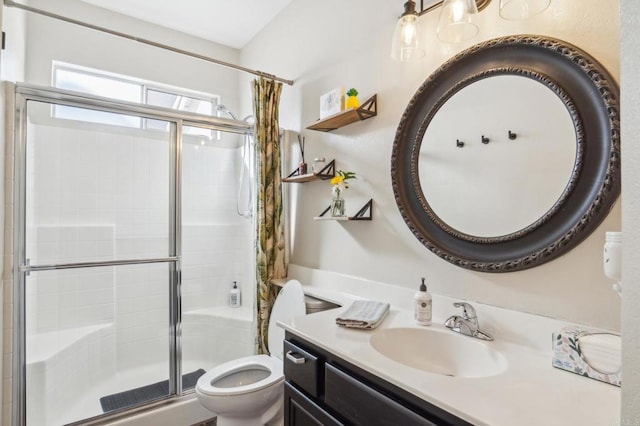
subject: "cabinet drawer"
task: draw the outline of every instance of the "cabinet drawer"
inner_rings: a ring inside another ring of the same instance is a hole
[[[286,379],[296,384],[299,388],[303,390],[316,399],[319,393],[319,370],[320,364],[318,361],[318,357],[300,348],[289,341],[284,340],[283,364],[284,372]]]
[[[426,426],[436,426],[436,424],[428,420],[383,394],[379,392],[330,364],[325,364],[325,403],[347,420],[357,425],[385,425],[394,426],[398,425],[409,426],[417,425]]]

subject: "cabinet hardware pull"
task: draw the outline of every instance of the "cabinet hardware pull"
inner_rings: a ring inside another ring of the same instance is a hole
[[[306,360],[303,356],[297,353],[292,351],[288,351],[286,354],[286,358],[296,364],[304,364]]]

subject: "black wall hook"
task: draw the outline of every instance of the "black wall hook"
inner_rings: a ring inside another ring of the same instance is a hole
[[[488,144],[490,140],[489,138],[484,136],[483,134],[481,137],[481,142],[484,144]]]
[[[515,140],[517,138],[517,134],[512,132],[510,129],[508,132],[508,136],[510,140]]]
[[[465,143],[464,142],[457,139],[456,142],[456,146],[460,148],[464,147]]]

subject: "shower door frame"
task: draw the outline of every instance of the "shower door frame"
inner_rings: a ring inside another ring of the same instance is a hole
[[[254,126],[245,122],[220,118],[92,96],[59,89],[23,84],[12,85],[15,89],[14,106],[9,106],[15,115],[13,171],[13,239],[12,250],[13,295],[12,424],[16,426],[26,426],[26,300],[25,293],[26,277],[30,272],[66,269],[165,263],[170,267],[169,322],[169,365],[169,395],[153,402],[129,409],[120,410],[114,414],[105,414],[82,420],[72,424],[100,423],[171,402],[194,391],[183,392],[181,384],[182,366],[181,302],[182,210],[182,131],[185,126],[249,135],[254,135]],[[29,265],[26,256],[26,189],[27,167],[26,149],[27,139],[27,105],[29,101],[83,108],[150,119],[161,120],[170,123],[169,138],[170,153],[169,158],[169,253],[167,257],[41,265]]]

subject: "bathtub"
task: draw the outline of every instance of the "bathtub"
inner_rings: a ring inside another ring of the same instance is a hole
[[[127,362],[127,369],[118,368],[118,340],[115,324],[111,323],[31,335],[27,337],[27,416],[29,425],[60,425],[103,414],[99,399],[104,396],[168,379],[168,348],[165,362],[142,363],[132,368]],[[199,369],[208,370],[221,363],[254,353],[254,315],[251,307],[232,308],[225,306],[183,312],[182,322],[183,374]],[[212,413],[201,407],[195,396],[191,394],[156,409],[138,414],[118,421],[114,424],[141,426],[146,425],[188,426],[214,417]],[[138,355],[138,359],[144,360],[144,356]],[[160,335],[167,332],[159,330]]]

